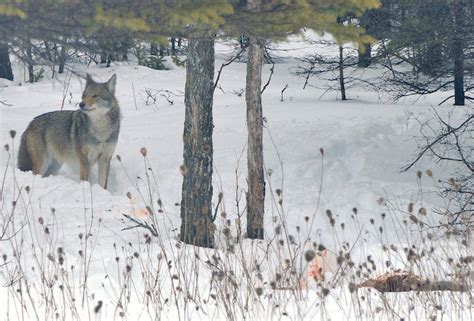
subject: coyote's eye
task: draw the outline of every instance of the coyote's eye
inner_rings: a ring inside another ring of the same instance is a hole
[[[96,98],[95,99],[99,98],[99,95],[93,95],[92,98]]]

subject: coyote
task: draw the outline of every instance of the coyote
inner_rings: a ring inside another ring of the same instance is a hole
[[[86,84],[78,110],[72,111],[55,111],[43,114],[33,119],[21,137],[21,141],[18,158],[18,168],[23,171],[32,171],[43,176],[56,175],[63,163],[79,163],[81,180],[89,180],[90,170],[94,164],[98,161],[99,184],[106,190],[111,158],[115,149],[119,133],[121,115],[118,103],[115,97],[116,79],[115,73],[106,83],[97,83],[87,74]]]

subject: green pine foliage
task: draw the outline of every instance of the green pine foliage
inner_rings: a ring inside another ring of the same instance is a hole
[[[175,1],[161,0],[145,0],[133,2],[122,0],[81,1],[67,0],[23,0],[14,2],[5,2],[0,4],[0,16],[16,17],[18,25],[31,26],[28,32],[53,38],[60,38],[67,34],[101,38],[105,33],[109,37],[115,34],[129,33],[133,38],[147,40],[165,36],[189,36],[194,32],[232,36],[244,34],[266,39],[283,39],[290,34],[298,33],[303,28],[308,28],[323,32],[330,32],[340,41],[368,41],[369,37],[363,36],[363,29],[351,23],[345,24],[338,23],[338,17],[349,15],[360,16],[364,11],[378,7],[378,0],[263,0],[259,13],[246,10],[245,1],[229,0],[179,0]]]
[[[0,4],[0,15],[17,17],[21,18],[25,18],[26,16],[25,12],[16,5],[10,3],[6,1],[1,1]],[[5,2],[6,3],[1,3],[1,2]]]
[[[163,57],[158,56],[154,55],[146,55],[139,60],[139,65],[142,65],[152,69],[159,70],[167,70],[166,66],[164,64],[165,61]]]
[[[293,1],[277,0],[271,1],[262,1],[262,6],[259,13],[250,12],[244,8],[238,8],[233,15],[228,16],[225,28],[229,34],[244,34],[266,39],[284,39],[290,34],[299,33],[303,28],[307,28],[322,32],[330,32],[339,42],[352,41],[369,42],[372,38],[364,34],[364,30],[355,24],[348,23],[342,24],[338,22],[338,18],[349,15],[354,17],[362,15],[367,10],[379,7],[379,0],[336,0],[332,1],[324,0],[297,0]]]

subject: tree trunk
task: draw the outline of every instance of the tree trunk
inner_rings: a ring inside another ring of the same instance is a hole
[[[189,39],[186,67],[185,104],[185,117],[183,138],[184,150],[183,154],[184,162],[182,169],[183,179],[181,209],[181,224],[180,237],[181,241],[198,246],[212,248],[214,247],[214,227],[212,213],[212,203],[213,189],[212,184],[213,162],[213,143],[212,139],[213,127],[213,117],[212,113],[213,99],[214,53],[214,38],[197,40]]]
[[[344,76],[344,65],[343,46],[341,45],[339,45],[339,76],[340,88],[342,100],[346,100],[346,94]]]
[[[124,41],[120,43],[120,49],[121,57],[122,61],[127,61],[128,59],[128,51],[130,46],[129,45],[127,41]]]
[[[35,79],[34,78],[34,68],[33,64],[32,47],[31,42],[28,40],[26,44],[26,51],[27,65],[29,81],[30,83],[34,83]]]
[[[60,74],[64,73],[64,71],[66,60],[66,46],[62,44],[59,57],[59,66],[58,73]]]
[[[0,78],[7,79],[13,81],[14,78],[13,75],[10,59],[9,54],[9,50],[8,45],[4,44],[0,44]]]
[[[170,39],[171,45],[171,55],[175,55],[176,53],[176,38],[172,38]]]
[[[248,133],[248,144],[247,157],[248,179],[247,208],[247,237],[251,239],[264,239],[264,210],[265,188],[263,161],[263,116],[261,96],[261,89],[262,69],[264,54],[263,43],[255,37],[250,36],[249,41],[246,82],[247,129]],[[247,0],[248,10],[254,11],[259,10],[260,4],[260,0]]]
[[[454,84],[455,100],[454,105],[465,105],[464,80],[464,62],[463,43],[462,39],[463,35],[463,7],[462,0],[458,0],[454,2],[453,7],[454,32],[453,37],[452,52],[454,63]]]
[[[361,67],[365,68],[370,66],[372,62],[371,59],[371,44],[360,44],[358,59],[358,66]]]
[[[158,47],[156,43],[151,43],[150,46],[150,55],[152,55],[157,56],[158,54]]]

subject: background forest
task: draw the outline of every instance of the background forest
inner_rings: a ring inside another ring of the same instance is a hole
[[[258,320],[263,319],[321,320],[465,320],[472,317],[472,284],[474,280],[472,248],[474,165],[474,117],[472,106],[474,87],[474,2],[465,0],[324,0],[88,1],[0,1],[0,113],[2,128],[0,250],[0,296],[6,304],[0,315],[5,320],[195,319]],[[114,73],[118,75],[117,96],[124,119],[112,164],[110,190],[101,189],[94,175],[90,183],[78,180],[77,169],[64,167],[59,175],[45,178],[15,169],[21,133],[35,116],[54,110],[75,110],[79,105],[87,73],[105,81]]]

